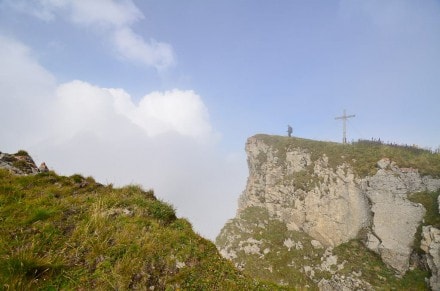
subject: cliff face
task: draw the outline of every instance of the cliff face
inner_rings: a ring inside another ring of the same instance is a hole
[[[237,242],[241,240],[242,234],[231,226],[243,223],[242,214],[251,208],[260,208],[266,210],[269,218],[283,223],[288,231],[305,233],[314,241],[325,247],[331,249],[354,239],[361,240],[368,249],[380,255],[383,262],[402,276],[410,267],[410,258],[413,251],[416,234],[426,212],[423,206],[410,200],[411,193],[437,191],[440,187],[440,180],[427,175],[421,175],[415,167],[402,167],[412,164],[406,160],[407,165],[398,165],[392,158],[400,159],[402,149],[395,149],[381,145],[367,145],[364,154],[362,149],[353,145],[346,146],[330,143],[325,143],[259,135],[249,138],[246,144],[246,151],[248,156],[249,176],[246,188],[239,200],[239,204],[236,218],[228,223],[222,231],[217,242],[218,247],[225,256],[234,259],[231,255],[240,251]],[[415,153],[427,155],[430,160],[428,153]],[[428,163],[437,163],[437,159]]]

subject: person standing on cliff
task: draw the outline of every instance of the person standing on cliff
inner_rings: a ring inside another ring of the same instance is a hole
[[[291,137],[291,135],[293,131],[292,127],[289,125],[288,126],[288,131],[287,129],[288,137]]]

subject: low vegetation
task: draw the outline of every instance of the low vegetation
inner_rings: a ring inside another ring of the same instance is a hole
[[[410,201],[422,204],[426,211],[424,218],[421,225],[419,225],[415,238],[414,246],[416,247],[416,251],[422,254],[425,253],[420,249],[422,237],[422,227],[430,225],[440,230],[440,218],[439,209],[438,198],[440,194],[440,190],[433,192],[429,192],[429,191],[413,193],[408,197]]]
[[[354,273],[359,274],[359,278],[368,282],[379,290],[429,290],[424,279],[430,276],[428,271],[419,269],[414,269],[409,271],[401,278],[397,277],[394,271],[385,265],[382,261],[379,255],[366,248],[364,244],[357,240],[352,240],[352,241],[342,244],[336,247],[333,252],[337,256],[340,261],[345,262],[344,267],[340,272],[342,274],[347,274]]]
[[[433,192],[420,192],[409,195],[409,199],[413,202],[422,204],[426,210],[423,223],[425,225],[430,225],[436,228],[440,228],[440,219],[439,210],[438,197],[440,194],[440,190]]]
[[[118,189],[96,183],[93,178],[85,178],[80,175],[68,177],[59,176],[52,172],[26,176],[16,176],[0,168],[0,290],[56,290],[60,289],[105,290],[148,289],[154,286],[154,290],[276,290],[277,286],[256,281],[238,271],[230,262],[220,257],[213,243],[194,233],[188,220],[177,218],[172,206],[156,199],[152,191],[145,191],[137,186],[129,186]]]

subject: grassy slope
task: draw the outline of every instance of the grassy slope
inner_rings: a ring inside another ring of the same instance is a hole
[[[154,285],[156,290],[178,289],[211,290],[230,290],[267,289],[274,290],[275,286],[256,282],[235,269],[231,263],[221,258],[213,244],[194,233],[189,223],[184,219],[177,219],[171,206],[156,199],[151,191],[147,192],[136,186],[129,186],[119,189],[98,184],[91,178],[86,179],[78,175],[63,177],[51,172],[30,176],[15,176],[0,168],[0,289],[10,290],[61,289],[144,289]]]

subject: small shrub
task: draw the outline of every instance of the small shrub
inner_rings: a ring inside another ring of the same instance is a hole
[[[170,204],[157,200],[156,201],[152,201],[148,206],[148,212],[153,218],[157,219],[163,224],[167,225],[176,220],[175,210],[174,209]]]
[[[19,150],[18,152],[13,155],[15,156],[29,156],[28,152],[24,150]]]
[[[85,179],[82,175],[78,174],[75,174],[69,177],[76,183],[80,183],[84,181]]]
[[[31,224],[37,221],[42,221],[47,219],[51,217],[54,213],[53,211],[47,209],[37,208],[38,209],[34,209],[31,218],[26,222],[29,224]]]

